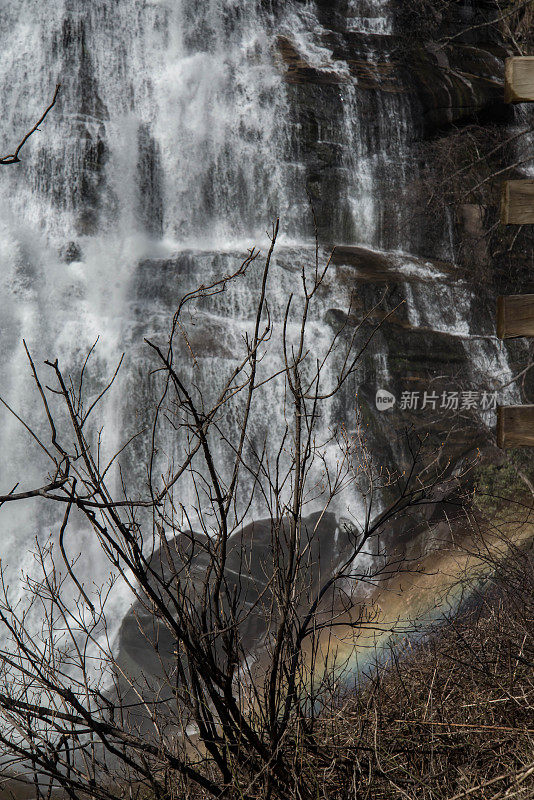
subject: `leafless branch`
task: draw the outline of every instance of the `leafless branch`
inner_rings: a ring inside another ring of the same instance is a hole
[[[32,129],[28,131],[18,145],[14,153],[13,154],[4,156],[0,158],[0,165],[6,165],[20,163],[19,153],[28,140],[35,132],[39,130],[39,125],[43,122],[50,111],[56,103],[60,88],[60,84],[57,84],[55,90],[53,98],[51,102]]]

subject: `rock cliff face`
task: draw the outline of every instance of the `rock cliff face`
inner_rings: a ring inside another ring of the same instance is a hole
[[[525,401],[534,390],[530,374],[520,390],[510,381],[528,355],[524,342],[504,346],[495,339],[495,300],[498,292],[533,291],[533,241],[522,231],[515,241],[494,226],[498,217],[499,181],[487,178],[518,158],[507,141],[525,122],[503,99],[503,63],[510,45],[501,27],[482,24],[496,16],[492,1],[445,3],[329,0],[314,3],[313,29],[297,25],[283,4],[268,3],[275,16],[271,52],[287,91],[287,137],[281,163],[288,181],[307,189],[317,217],[322,260],[334,249],[331,275],[315,322],[326,336],[345,324],[349,333],[370,313],[359,334],[362,341],[378,326],[362,357],[360,369],[331,410],[329,423],[350,425],[356,404],[362,416],[367,440],[376,462],[394,470],[409,468],[412,437],[429,437],[445,475],[459,474],[470,465],[502,464],[506,457],[495,447],[495,403]],[[199,274],[224,273],[238,257],[238,252],[221,253],[192,249],[170,258],[140,262],[133,287],[131,345],[141,366],[145,357],[135,346],[141,332],[155,334],[174,307],[175,297],[195,285]],[[253,316],[250,293],[238,293],[199,310],[181,354],[186,360],[192,348],[207,386],[235,355],[243,328]],[[147,680],[160,700],[165,670],[172,670],[173,644],[166,631],[137,603],[123,619],[118,638],[119,666],[136,680]],[[463,535],[462,524],[453,523],[455,503],[396,520],[385,533],[386,547],[415,560],[431,552],[436,540]],[[253,603],[266,586],[269,525],[262,520],[235,535],[227,569],[230,583],[243,568],[243,552],[250,569],[243,578]],[[162,201],[151,205],[158,174],[157,147],[144,128],[140,155],[147,194],[140,207],[146,224],[162,230]],[[296,268],[314,256],[308,246],[279,247],[273,262],[279,297],[272,301],[273,318],[280,316]],[[332,549],[336,520],[332,515],[322,524],[313,563],[327,570],[341,554],[343,539]],[[241,632],[246,652],[258,655],[268,631],[258,609]],[[299,239],[310,215],[302,196],[282,226]],[[190,563],[191,593],[201,584],[206,561],[200,551]],[[265,405],[257,425],[277,426],[276,410]],[[376,405],[379,389],[394,395],[394,405],[382,410]],[[140,409],[149,403],[148,395],[139,397],[135,376],[128,389]],[[134,451],[130,473],[143,461],[143,452]],[[170,544],[179,559],[185,559],[178,540]],[[348,296],[354,297],[349,319],[345,310]],[[158,652],[147,646],[147,638],[158,640]]]
[[[338,245],[334,259],[342,282],[357,287],[361,312],[373,308],[383,290],[388,290],[387,309],[403,304],[386,322],[367,353],[358,397],[367,410],[375,449],[390,461],[403,461],[400,445],[391,445],[395,430],[413,424],[418,431],[429,429],[446,440],[445,457],[457,464],[480,448],[490,460],[501,461],[501,454],[492,449],[494,418],[487,394],[499,402],[521,401],[519,389],[502,388],[528,357],[527,344],[502,345],[494,339],[496,294],[532,290],[534,278],[534,242],[528,231],[508,231],[497,226],[501,170],[521,160],[530,138],[516,136],[533,115],[505,105],[503,97],[503,64],[511,46],[510,29],[503,23],[489,24],[500,16],[493,2],[393,2],[389,4],[341,2],[316,3],[323,30],[320,39],[323,55],[307,54],[297,35],[278,35],[277,46],[294,112],[293,147],[305,166],[308,189],[317,211],[320,239],[329,246]],[[405,391],[415,395],[406,408],[377,414],[374,398],[376,388],[390,389],[400,399]],[[408,252],[417,268],[398,269],[398,256],[339,246],[358,240],[379,249]],[[533,27],[519,16],[513,19],[515,33],[528,48]],[[440,409],[443,394],[460,396],[460,408]],[[522,388],[522,400],[532,397],[533,381],[529,376]],[[439,395],[439,402],[422,407],[425,393]],[[333,325],[341,310],[332,307],[327,313]],[[478,395],[476,406],[468,407],[468,392]]]
[[[265,226],[279,215],[285,239],[274,258],[270,308],[278,323],[301,263],[313,265],[314,246],[307,191],[315,208],[322,259],[336,246],[330,282],[313,318],[318,346],[341,324],[350,293],[356,298],[348,327],[356,325],[382,301],[371,322],[386,317],[363,356],[360,369],[324,422],[354,425],[354,408],[359,403],[377,461],[399,469],[409,455],[401,431],[410,426],[444,444],[442,459],[456,471],[480,449],[490,462],[503,458],[493,447],[494,411],[487,396],[506,402],[532,399],[534,369],[519,387],[510,382],[528,358],[524,343],[503,346],[494,337],[494,305],[498,292],[534,291],[533,240],[528,230],[504,230],[498,226],[499,170],[516,163],[515,175],[528,167],[530,112],[503,105],[503,60],[512,46],[532,47],[532,17],[488,25],[498,14],[494,0],[234,0],[230,3],[146,2],[139,0],[73,0],[55,5],[19,0],[0,10],[0,42],[5,53],[0,71],[0,92],[7,110],[0,120],[1,139],[15,142],[29,115],[37,120],[57,74],[63,76],[60,100],[42,132],[29,141],[19,171],[2,172],[2,305],[0,366],[11,404],[34,420],[41,412],[20,365],[26,361],[20,340],[24,335],[37,361],[53,356],[75,375],[98,334],[102,334],[90,392],[98,395],[124,349],[128,354],[115,395],[104,398],[105,446],[111,454],[149,422],[155,393],[143,337],[162,338],[181,295],[213,277],[233,272],[247,246],[265,243]],[[254,315],[254,277],[249,287],[232,289],[199,309],[191,339],[200,366],[199,383],[208,393],[231,361]],[[23,475],[36,486],[49,465],[28,457],[27,442],[9,417],[0,429],[0,449],[10,455],[0,466],[1,484],[12,487]],[[35,535],[48,536],[49,510],[10,520],[2,554],[18,574],[19,539],[10,530],[28,530],[27,547]],[[137,438],[122,459],[131,485],[145,487],[146,447]],[[79,530],[80,549],[87,550],[86,575],[105,581],[109,567],[101,555],[90,531]],[[280,403],[271,395],[253,422],[259,432],[281,429]],[[375,394],[380,388],[396,396],[394,408],[378,411]],[[160,450],[172,460],[180,446],[172,433]]]
[[[424,143],[453,131],[455,127],[476,124],[504,126],[513,122],[513,112],[503,103],[503,61],[508,52],[498,26],[478,26],[494,13],[493,3],[442,3],[442,13],[423,2],[379,4],[338,1],[318,5],[318,16],[323,26],[315,51],[306,53],[301,40],[290,32],[278,35],[277,47],[293,107],[293,147],[305,166],[309,189],[317,206],[322,235],[329,242],[365,241],[383,249],[401,248],[414,254],[438,257],[450,252],[451,218],[429,218],[421,183],[435,185],[434,175],[426,170]],[[375,197],[367,198],[364,178],[360,185],[351,173],[365,171]],[[372,203],[374,219],[370,222],[356,206]],[[386,14],[381,20],[372,16],[372,8]]]
[[[383,314],[397,308],[374,337],[356,381],[349,385],[336,413],[341,421],[353,407],[356,393],[367,416],[375,451],[395,464],[406,460],[400,442],[393,446],[394,432],[413,425],[421,433],[428,428],[446,442],[444,456],[456,465],[480,448],[491,458],[501,458],[493,451],[494,402],[520,401],[514,386],[502,388],[527,355],[523,343],[503,347],[494,337],[495,300],[498,292],[527,291],[532,287],[532,240],[522,231],[512,247],[511,235],[497,228],[499,179],[486,180],[515,157],[506,142],[521,123],[515,110],[503,102],[503,63],[510,45],[501,26],[485,24],[496,16],[493,2],[417,3],[336,0],[316,3],[309,17],[287,14],[288,5],[267,4],[274,13],[272,51],[287,91],[285,179],[301,187],[301,203],[281,225],[285,233],[295,233],[295,217],[304,228],[311,215],[302,199],[305,187],[314,206],[325,257],[335,245],[335,283],[358,295],[354,324],[387,293]],[[198,275],[198,263],[222,263],[218,255],[194,251],[163,262],[143,261],[138,272],[136,305],[141,312],[143,298],[152,297],[164,306]],[[209,363],[212,356],[229,357],[239,337],[227,329],[228,316],[240,324],[251,311],[243,297],[236,307],[218,307],[193,331],[197,353]],[[394,392],[397,406],[384,414],[376,411],[375,393],[380,388]],[[280,253],[280,267],[289,269],[308,257],[305,246]],[[332,328],[343,318],[343,310],[325,297],[322,321]],[[422,408],[425,394],[439,398]]]

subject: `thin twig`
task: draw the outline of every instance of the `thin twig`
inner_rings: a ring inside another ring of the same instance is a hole
[[[60,84],[57,83],[52,101],[33,128],[25,135],[17,147],[14,153],[0,158],[0,165],[7,165],[16,163],[20,163],[19,154],[22,148],[33,133],[39,130],[39,125],[43,122],[50,111],[55,105],[60,88]]]

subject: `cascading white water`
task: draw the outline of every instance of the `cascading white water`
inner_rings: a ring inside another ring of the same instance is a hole
[[[293,181],[286,170],[289,112],[284,82],[273,52],[273,14],[268,4],[246,0],[212,0],[202,3],[137,0],[68,0],[42,3],[23,1],[0,6],[0,31],[3,59],[0,71],[0,93],[5,111],[0,122],[0,140],[8,150],[47,106],[56,81],[61,83],[60,99],[41,129],[24,147],[22,164],[3,169],[0,175],[2,286],[2,397],[47,440],[46,425],[21,343],[24,336],[42,375],[44,358],[58,358],[66,372],[78,370],[90,346],[100,337],[87,388],[96,395],[112,372],[123,348],[129,350],[119,389],[102,404],[103,458],[115,452],[124,440],[144,391],[138,386],[136,357],[145,334],[164,335],[177,298],[191,285],[205,282],[210,276],[233,271],[240,256],[252,242],[265,242],[265,228],[279,215],[286,230],[299,239],[310,224],[299,221],[304,193],[298,169]],[[2,556],[10,577],[31,567],[33,538],[45,539],[57,521],[54,509],[32,501],[3,508]],[[2,409],[0,484],[6,492],[18,481],[20,490],[40,484],[48,464],[16,419]],[[226,342],[227,358],[252,313],[252,295],[245,290],[211,310],[231,333]],[[93,537],[80,525],[72,549],[85,554],[79,572],[97,583],[108,574]],[[203,361],[202,379],[207,387],[220,376],[221,359],[216,356]],[[190,275],[182,258],[165,271],[162,257],[190,249]],[[276,401],[262,417],[275,425],[283,413]],[[286,290],[283,280],[271,308],[285,304]],[[320,338],[322,325],[317,319],[313,332]]]
[[[347,61],[334,57],[316,5],[289,0],[283,4],[257,0],[13,0],[0,2],[0,95],[4,109],[0,121],[0,141],[5,152],[13,147],[50,101],[56,81],[62,83],[58,104],[21,153],[22,163],[0,170],[0,354],[1,396],[46,438],[46,428],[21,343],[24,336],[43,374],[42,360],[58,357],[65,371],[76,371],[96,337],[100,336],[88,389],[97,395],[125,348],[128,354],[117,390],[102,406],[104,456],[115,452],[146,416],[146,392],[139,379],[148,362],[143,336],[164,337],[178,297],[194,285],[233,270],[248,246],[266,243],[265,231],[276,216],[281,217],[284,252],[278,260],[270,305],[274,320],[279,320],[301,259],[312,261],[305,167],[294,148],[294,112],[276,46],[276,35],[288,35],[305,61],[320,70],[349,75]],[[408,178],[405,158],[412,122],[409,101],[393,91],[379,94],[370,114],[356,80],[339,83],[340,111],[337,120],[317,135],[342,147],[338,205],[349,219],[332,227],[354,243],[409,250],[405,231],[395,230],[384,237],[382,215],[393,194],[402,202]],[[220,331],[214,350],[203,357],[201,379],[207,388],[220,377],[253,313],[253,294],[241,283],[202,311],[207,338]],[[45,539],[55,521],[55,510],[33,501],[2,508],[0,552],[12,579],[31,563],[30,547],[35,536]],[[18,480],[22,490],[41,482],[46,463],[12,415],[2,409],[0,491],[8,491]],[[360,38],[371,63],[379,58],[372,38],[391,34],[391,14],[386,0],[349,0],[347,28]],[[85,552],[87,579],[103,580],[108,570],[93,538],[81,526],[72,550]],[[284,414],[274,394],[255,420],[258,431],[280,427]],[[310,330],[319,347],[330,331],[322,316],[333,300],[332,293],[313,320]],[[387,199],[379,193],[387,171],[390,180]],[[144,480],[131,460],[132,481]],[[387,364],[380,363],[381,375],[388,375]]]

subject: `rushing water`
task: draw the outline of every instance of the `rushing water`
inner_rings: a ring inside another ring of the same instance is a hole
[[[7,152],[47,106],[57,81],[62,84],[58,104],[21,153],[23,163],[0,170],[0,356],[1,396],[44,436],[47,431],[23,350],[23,336],[40,366],[46,357],[58,357],[65,370],[76,372],[90,346],[100,337],[89,375],[89,394],[98,394],[125,349],[128,354],[115,391],[102,403],[103,457],[112,453],[146,421],[147,392],[141,377],[150,364],[143,337],[163,338],[178,297],[194,285],[233,270],[250,245],[266,246],[266,229],[275,217],[281,217],[283,252],[275,266],[270,305],[275,323],[279,323],[299,260],[313,261],[306,183],[310,174],[305,138],[276,43],[280,34],[290,38],[300,58],[320,73],[340,75],[337,112],[315,131],[316,143],[341,151],[337,166],[337,201],[331,209],[330,235],[341,241],[410,252],[406,230],[385,225],[385,213],[408,198],[407,146],[414,132],[409,103],[398,92],[375,93],[372,108],[345,60],[336,55],[315,3],[238,0],[0,0],[1,96],[0,141]],[[208,391],[231,360],[253,313],[254,292],[242,283],[201,310],[199,329],[204,331],[201,380]],[[55,521],[55,510],[31,501],[2,509],[1,553],[11,578],[32,564],[29,548],[35,536],[44,539]],[[19,480],[21,490],[42,481],[45,462],[15,418],[2,409],[0,487],[6,492]],[[347,27],[360,41],[360,54],[373,63],[379,57],[375,37],[383,40],[392,32],[388,0],[350,0]],[[107,567],[92,536],[80,525],[74,549],[85,553],[79,569],[96,582],[106,577]],[[254,420],[260,441],[263,430],[279,430],[284,415],[273,386],[271,397]],[[448,297],[415,298],[412,312],[438,329],[448,321],[435,306]],[[319,351],[330,332],[322,317],[333,295],[316,311],[309,333]],[[128,462],[132,485],[143,490],[142,446]],[[482,369],[495,369],[492,346]],[[390,374],[384,357],[379,364],[382,376]],[[176,442],[167,442],[167,453],[175,455]]]

